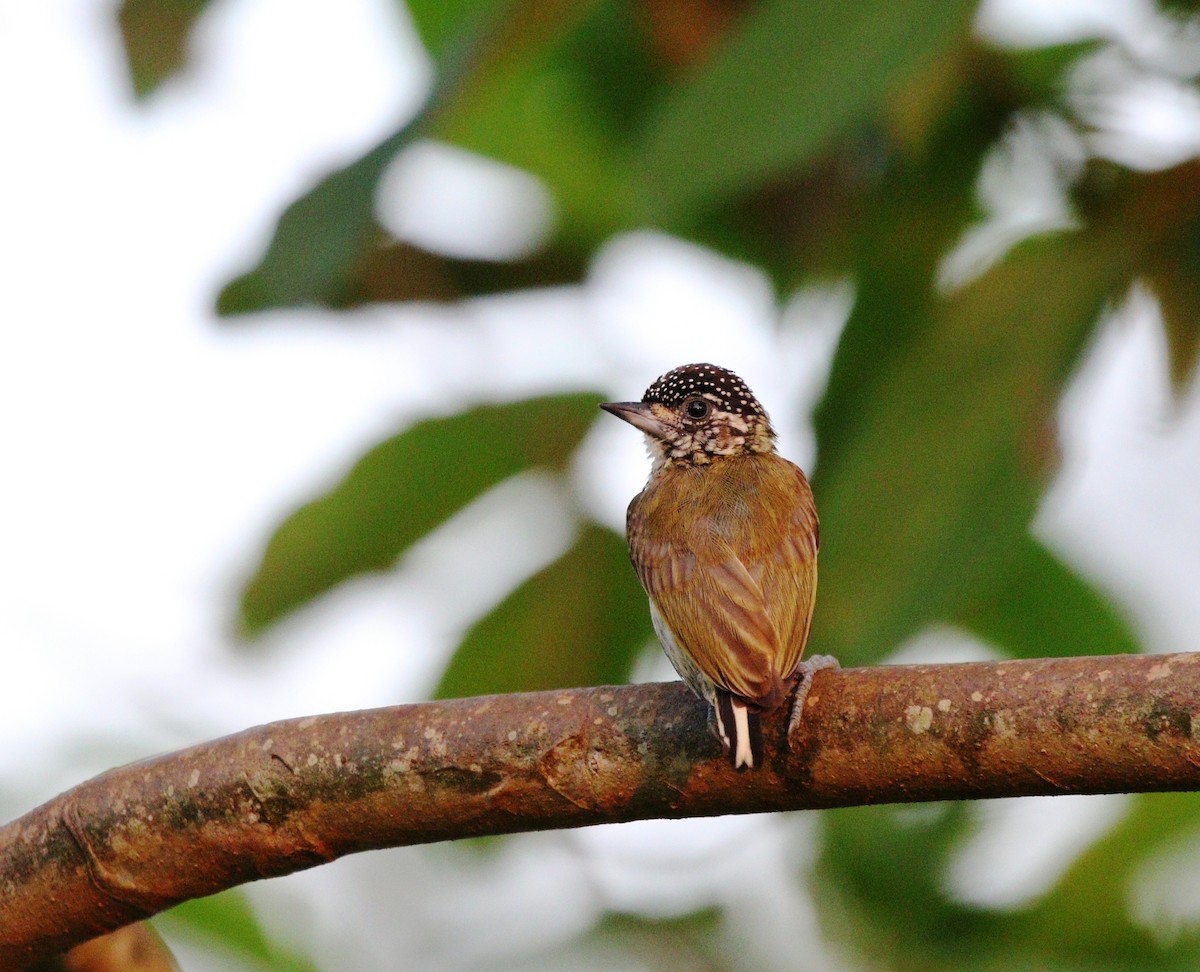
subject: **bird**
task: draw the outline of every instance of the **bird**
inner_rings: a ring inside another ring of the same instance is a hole
[[[628,505],[626,527],[630,559],[648,598],[653,627],[673,667],[694,693],[710,705],[710,720],[733,768],[739,772],[764,765],[761,715],[780,707],[794,682],[799,689],[788,730],[797,723],[814,670],[837,665],[828,655],[802,662],[815,604],[820,527],[812,491],[802,469],[777,453],[775,432],[766,412],[744,381],[731,371],[707,362],[679,366],[657,378],[637,402],[606,402],[599,406],[643,432],[652,464],[647,484]]]

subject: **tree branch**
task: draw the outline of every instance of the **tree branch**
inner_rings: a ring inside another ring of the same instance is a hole
[[[784,750],[785,711],[767,719],[768,766],[739,776],[729,769],[707,727],[705,709],[681,683],[581,689],[453,700],[282,721],[104,773],[0,829],[0,970],[23,969],[35,960],[182,901],[257,879],[290,873],[358,851],[465,837],[634,820],[945,799],[1200,788],[1200,655],[1115,656],[824,671],[817,674],[790,753]]]

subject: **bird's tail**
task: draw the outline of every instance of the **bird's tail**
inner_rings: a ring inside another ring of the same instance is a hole
[[[760,713],[723,690],[717,689],[717,708],[718,730],[725,745],[732,767],[739,772],[760,767],[763,763],[763,738],[761,726]]]

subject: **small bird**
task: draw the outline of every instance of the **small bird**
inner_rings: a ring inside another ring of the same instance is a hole
[[[737,771],[763,765],[763,741],[760,716],[783,703],[793,679],[801,679],[801,691],[807,689],[806,674],[837,663],[825,655],[800,664],[808,636],[816,594],[819,529],[813,495],[802,470],[776,453],[774,431],[766,413],[745,383],[733,372],[706,362],[677,367],[653,381],[639,402],[604,403],[600,407],[644,431],[653,463],[648,482],[627,508],[627,534],[632,564],[647,594],[654,627],[666,653],[681,678],[713,708],[716,732]],[[791,719],[795,724],[804,698],[799,696]]]

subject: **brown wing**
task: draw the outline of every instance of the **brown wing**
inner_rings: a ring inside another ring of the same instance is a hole
[[[790,492],[791,503],[778,496],[771,505],[777,514],[770,543],[760,552],[759,562],[762,566],[761,582],[768,608],[780,634],[779,672],[788,679],[796,672],[808,639],[815,603],[817,584],[817,557],[819,545],[819,525],[811,491],[801,469],[780,458],[779,487]]]
[[[799,468],[775,456],[757,456],[695,469],[666,470],[629,506],[630,553],[638,575],[678,643],[713,684],[762,708],[772,708],[781,701],[785,680],[796,671],[807,636],[816,584],[816,517],[811,494]]]

